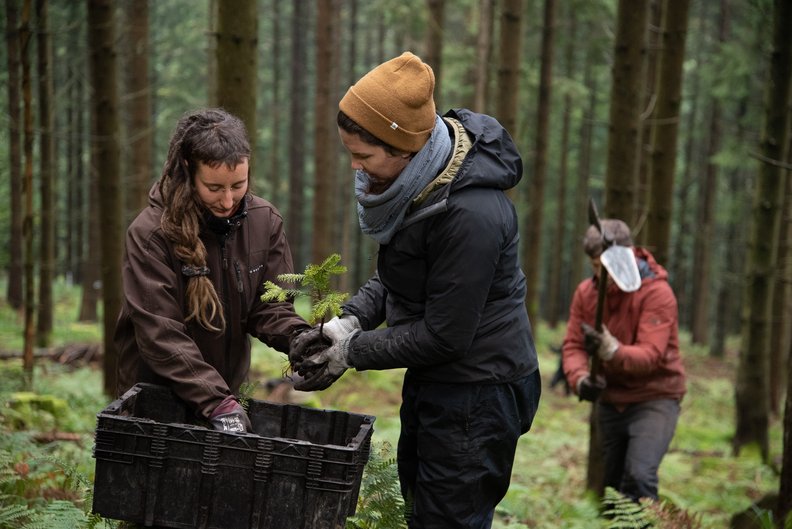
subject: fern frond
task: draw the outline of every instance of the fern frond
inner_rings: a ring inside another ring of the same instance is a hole
[[[605,508],[603,514],[606,519],[604,527],[607,529],[641,529],[651,526],[646,516],[645,507],[620,493],[611,487],[607,487],[602,501]]]
[[[30,521],[21,526],[21,529],[73,529],[77,527],[81,527],[86,521],[85,513],[71,502],[64,500],[53,500],[45,505],[44,509],[37,512]]]
[[[5,529],[15,527],[20,527],[23,522],[30,516],[31,512],[26,505],[18,504],[6,504],[5,497],[0,497],[0,524],[0,528]]]

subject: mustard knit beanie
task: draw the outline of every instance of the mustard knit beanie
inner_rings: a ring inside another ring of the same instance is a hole
[[[427,141],[434,127],[436,114],[433,93],[435,80],[433,70],[418,57],[410,52],[405,53],[374,68],[349,89],[339,104],[339,109],[364,129],[380,140],[397,149],[409,152],[418,152]]]

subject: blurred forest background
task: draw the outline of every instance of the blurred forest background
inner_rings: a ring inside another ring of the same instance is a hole
[[[792,2],[785,0],[264,0],[5,0],[1,16],[0,81],[5,105],[0,116],[0,185],[6,186],[7,207],[0,209],[0,264],[7,287],[4,304],[19,313],[25,372],[32,378],[35,349],[52,345],[57,285],[77,286],[81,295],[75,321],[96,322],[104,329],[104,385],[107,395],[114,393],[114,351],[110,339],[121,300],[120,263],[125,226],[145,206],[150,185],[159,177],[171,131],[182,113],[203,106],[222,106],[245,120],[254,148],[251,178],[254,191],[274,203],[283,212],[297,270],[338,251],[349,271],[338,288],[353,293],[374,269],[376,246],[358,230],[353,193],[353,176],[335,130],[337,103],[348,87],[371,67],[410,49],[434,67],[438,112],[460,106],[492,114],[508,128],[524,155],[524,178],[512,196],[521,218],[523,267],[528,279],[527,307],[540,333],[562,328],[573,287],[589,274],[579,242],[587,226],[587,200],[593,198],[602,216],[623,218],[633,227],[638,244],[647,246],[667,269],[679,301],[680,326],[695,346],[714,358],[726,358],[729,337],[735,345],[733,451],[752,445],[768,463],[771,425],[782,421],[785,440],[792,437],[792,412],[785,410],[792,327],[792,179],[790,175],[790,94]],[[781,509],[787,513],[792,502],[792,446],[785,446],[781,479]]]

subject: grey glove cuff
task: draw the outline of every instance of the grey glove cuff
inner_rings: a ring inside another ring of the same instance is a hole
[[[322,329],[323,334],[329,338],[334,344],[339,340],[356,330],[361,330],[361,326],[357,317],[350,314],[344,314],[340,317],[334,317],[323,326]]]
[[[350,362],[349,357],[351,340],[361,331],[359,329],[355,329],[346,335],[337,342],[334,347],[338,348],[338,353],[332,361],[331,359],[331,363],[336,365],[332,367],[343,367],[344,369],[353,367]]]

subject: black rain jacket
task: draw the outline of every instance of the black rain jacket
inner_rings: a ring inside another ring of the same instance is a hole
[[[387,245],[380,245],[376,273],[344,307],[344,312],[357,316],[363,329],[350,343],[349,362],[358,370],[408,368],[408,377],[416,381],[451,383],[499,383],[517,380],[535,371],[539,365],[524,302],[526,291],[525,277],[520,267],[518,221],[514,206],[504,191],[515,186],[522,177],[522,161],[510,135],[494,118],[464,109],[454,109],[445,115],[462,123],[473,143],[454,179],[434,192],[415,210],[408,213],[401,228]],[[388,327],[378,328],[384,321]]]

